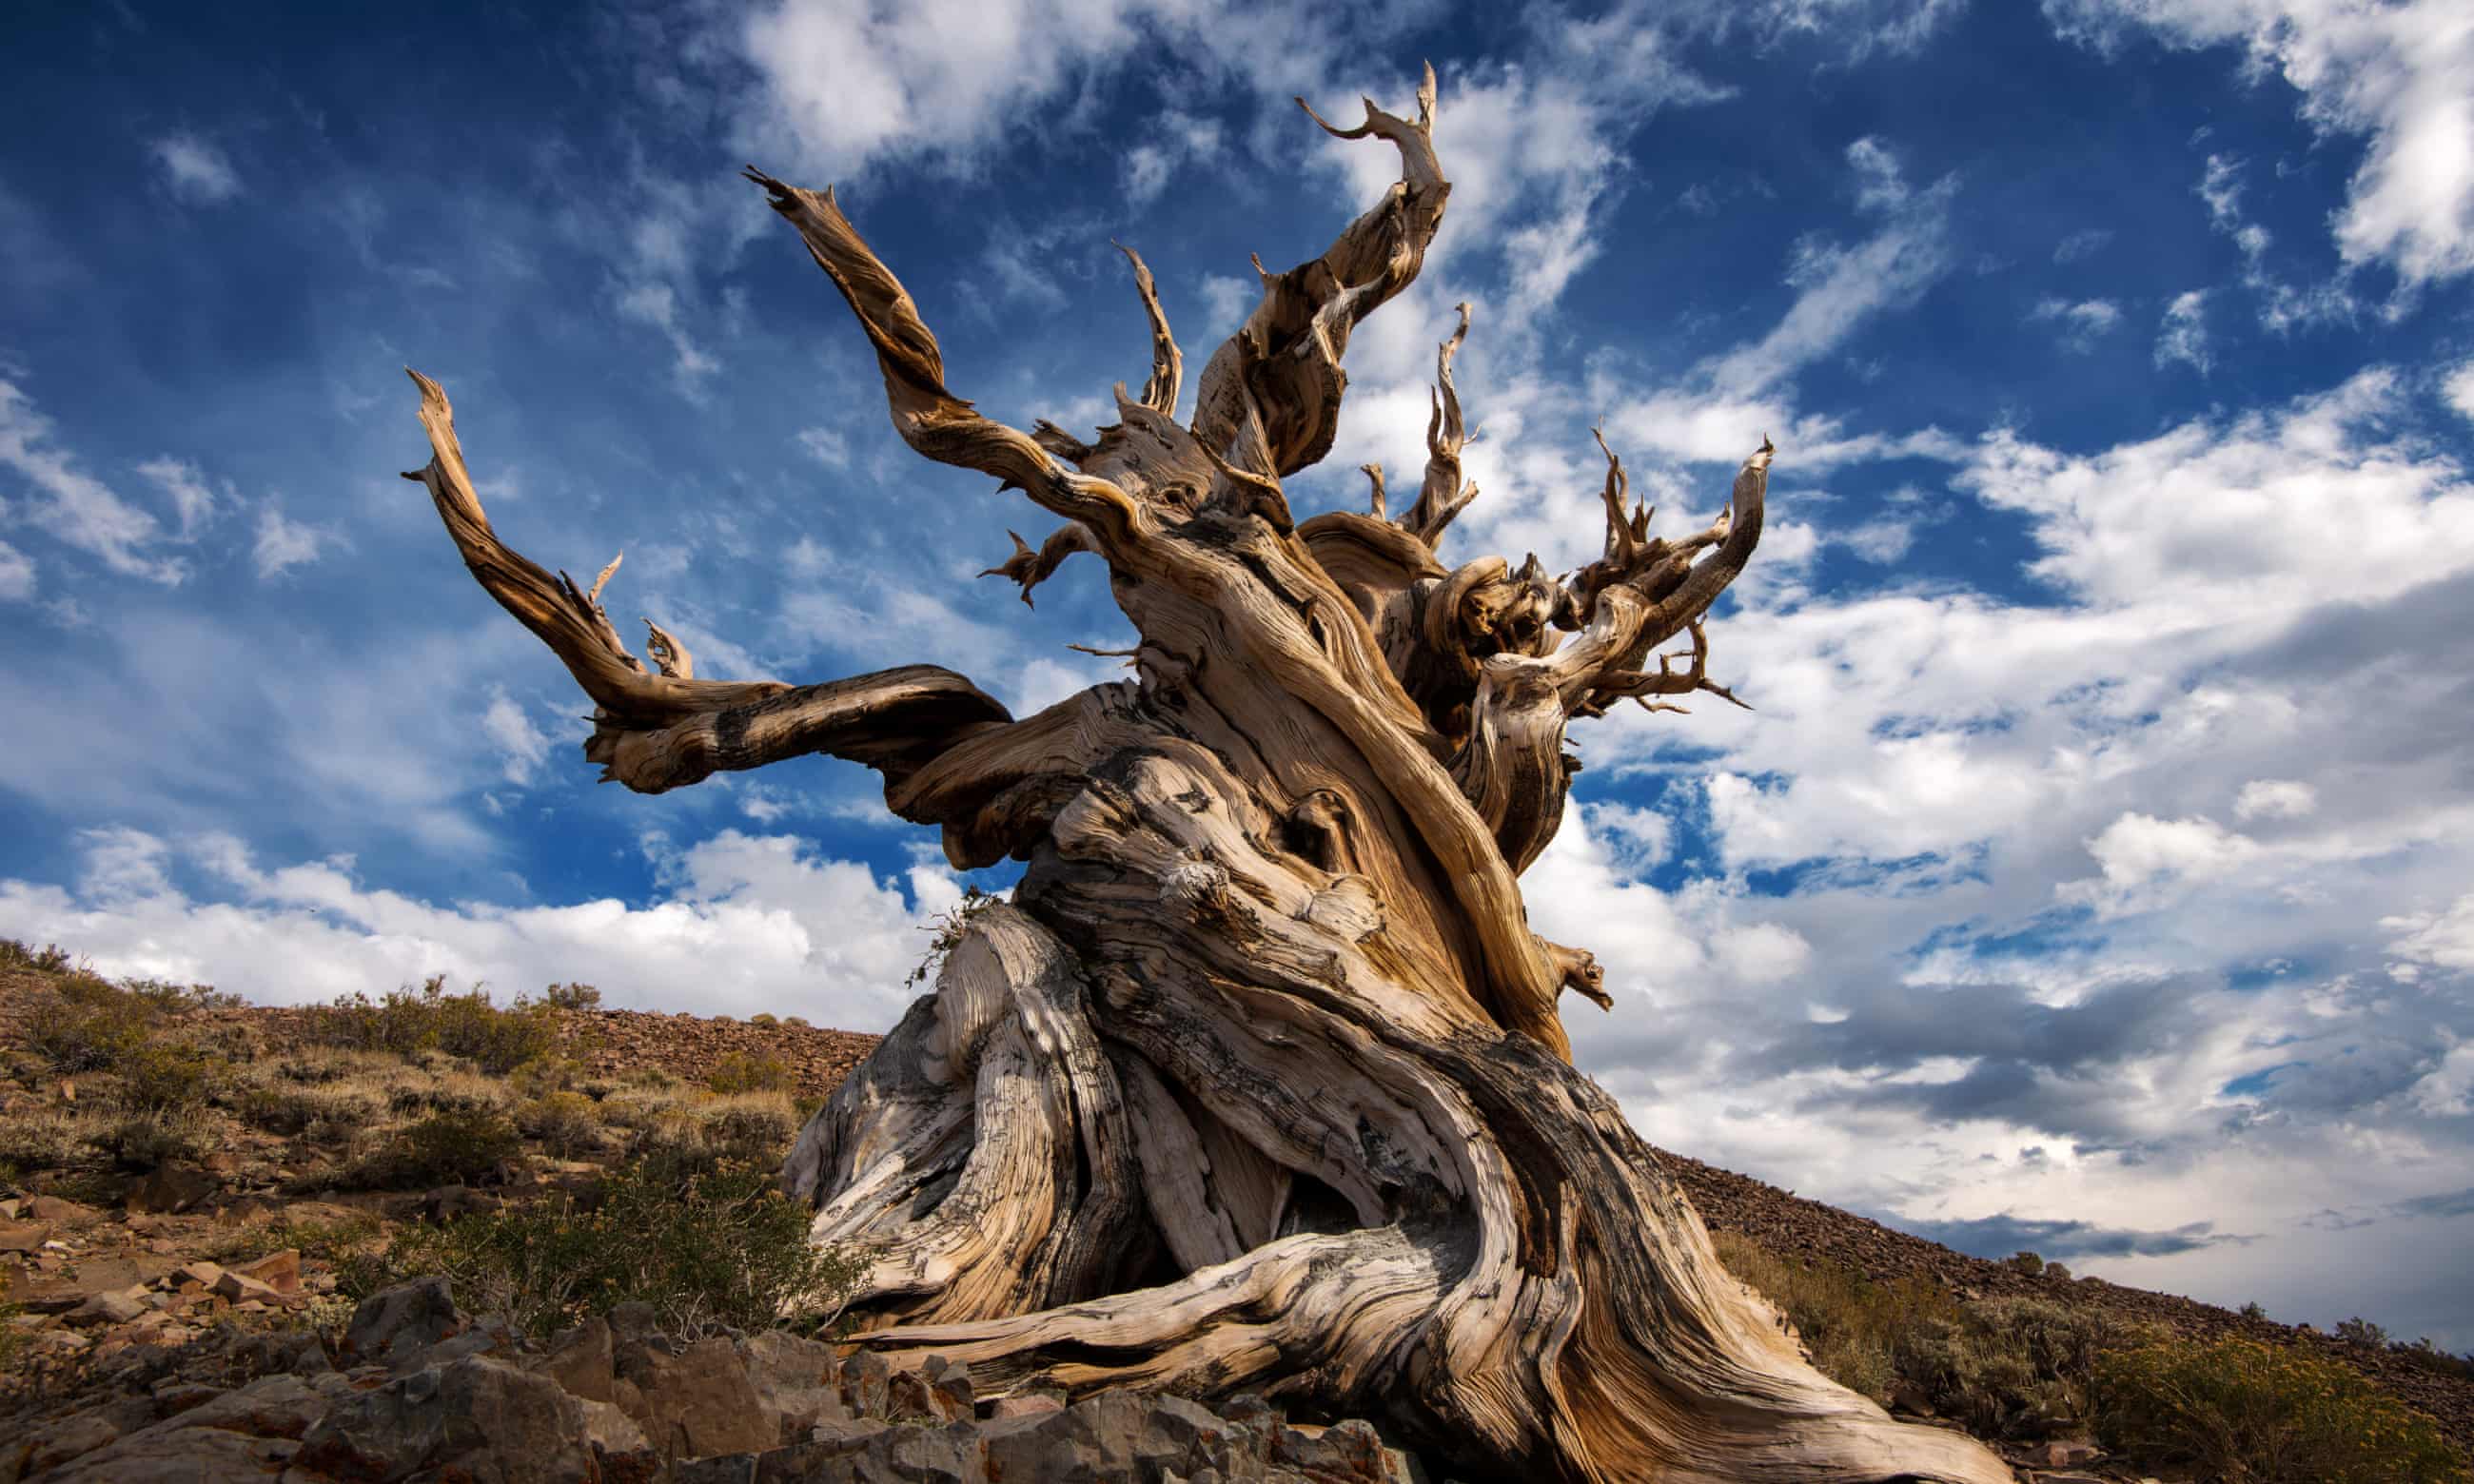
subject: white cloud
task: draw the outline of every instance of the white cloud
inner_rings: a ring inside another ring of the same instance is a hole
[[[2379,925],[2396,935],[2389,946],[2390,952],[2409,960],[2447,969],[2474,969],[2474,892],[2458,898],[2445,912],[2427,912],[2383,917]]]
[[[217,501],[197,466],[188,462],[163,457],[136,465],[136,471],[158,485],[172,501],[179,521],[182,539],[189,539],[216,513]]]
[[[294,567],[312,562],[327,551],[350,545],[339,533],[329,528],[302,523],[286,517],[273,503],[261,505],[251,553],[255,568],[260,580],[270,580]]]
[[[2442,384],[2442,393],[2449,405],[2469,419],[2474,419],[2474,359],[2470,359],[2446,374]]]
[[[2170,820],[2135,812],[2122,814],[2086,846],[2102,872],[2102,882],[2065,882],[2056,889],[2063,899],[2093,901],[2117,912],[2148,889],[2179,883],[2209,881],[2244,864],[2258,849],[2255,843],[2203,816]]]
[[[0,540],[0,602],[31,602],[36,588],[36,567],[32,560],[6,542]]]
[[[2038,302],[2028,317],[2031,322],[2054,323],[2059,328],[2062,343],[2066,348],[2082,353],[2092,350],[2097,341],[2119,325],[2122,317],[2120,308],[2110,300],[2093,299],[2073,302],[2057,298],[2048,298]]]
[[[504,755],[504,776],[511,784],[529,785],[549,754],[552,741],[537,725],[528,711],[512,698],[502,686],[494,686],[480,724],[484,734]]]
[[[1914,523],[1906,519],[1884,517],[1863,523],[1836,538],[1840,542],[1865,561],[1879,564],[1887,564],[1897,562],[1910,550],[1914,538]]]
[[[689,329],[678,291],[668,282],[648,277],[622,284],[616,293],[616,307],[622,316],[659,330],[669,342],[673,352],[672,376],[674,386],[692,401],[702,395],[705,381],[721,369],[719,363]]]
[[[2474,272],[2474,25],[2467,25],[2462,0],[2407,0],[2366,5],[2352,0],[2045,0],[2045,12],[2064,36],[2111,50],[2132,28],[2144,28],[2171,46],[2241,45],[2254,70],[2276,73],[2299,92],[2301,115],[2321,131],[2369,136],[2334,230],[2339,248],[2347,263],[2389,262],[2408,286]]]
[[[0,935],[74,945],[104,972],[212,983],[265,1003],[305,1003],[445,973],[453,983],[485,982],[502,996],[570,980],[596,984],[612,1005],[708,1014],[797,1013],[823,1026],[887,1030],[911,993],[905,981],[927,945],[918,923],[958,898],[958,888],[943,871],[915,867],[902,881],[880,880],[862,864],[817,857],[799,841],[725,831],[676,854],[654,846],[666,887],[648,906],[600,898],[563,906],[440,905],[362,884],[349,859],[260,869],[237,841],[210,835],[178,844],[133,829],[105,829],[82,837],[88,866],[77,890],[0,879]],[[197,898],[173,885],[174,867],[206,884]]]
[[[2162,320],[2154,352],[2154,364],[2160,369],[2176,362],[2188,364],[2203,375],[2209,371],[2214,362],[2209,349],[2205,321],[2205,303],[2209,291],[2201,289],[2181,293],[2170,302]]]
[[[201,205],[218,204],[239,196],[243,186],[228,156],[213,143],[192,132],[182,130],[150,142],[149,149],[172,195],[184,203]]]
[[[101,481],[83,471],[74,456],[56,444],[56,427],[15,382],[0,376],[0,466],[13,470],[35,488],[40,497],[25,511],[32,523],[64,542],[94,555],[115,573],[166,585],[179,585],[188,574],[187,564],[180,559],[155,556],[146,549],[166,539],[157,518],[122,498]]]
[[[2293,779],[2254,779],[2244,784],[2235,803],[2236,817],[2245,821],[2256,819],[2300,819],[2312,814],[2317,806],[2317,791],[2309,783]]]
[[[2085,228],[2072,233],[2057,244],[2053,253],[2053,262],[2064,266],[2093,256],[2109,244],[2116,234],[2113,230],[2104,228]]]
[[[847,467],[850,459],[848,441],[841,432],[819,426],[813,426],[799,430],[795,440],[807,455],[825,467],[839,469]]]

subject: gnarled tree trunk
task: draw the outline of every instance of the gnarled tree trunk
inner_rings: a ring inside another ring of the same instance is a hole
[[[1411,510],[1393,519],[1376,467],[1370,511],[1293,521],[1280,483],[1331,446],[1350,330],[1415,277],[1450,191],[1432,148],[1432,73],[1410,118],[1376,109],[1354,131],[1398,148],[1402,180],[1321,257],[1265,279],[1261,303],[1203,368],[1191,421],[1174,420],[1183,363],[1140,259],[1128,252],[1153,329],[1152,374],[1095,443],[990,421],[947,389],[936,341],[833,200],[750,172],[846,299],[879,355],[894,426],[920,454],[994,476],[1065,523],[996,568],[1030,591],[1077,551],[1097,555],[1140,639],[1134,679],[1100,686],[1021,721],[951,671],[921,665],[807,687],[697,680],[685,649],[648,621],[655,674],[629,656],[590,590],[499,544],[473,493],[442,391],[417,374],[435,458],[420,474],[481,585],[555,650],[598,707],[587,757],[646,793],[810,752],[879,768],[894,813],[938,827],[958,868],[1027,860],[1014,899],[970,917],[930,994],[802,1132],[786,1177],[816,1209],[815,1240],[857,1245],[872,1261],[855,1305],[867,1346],[966,1359],[981,1392],[1139,1383],[1213,1396],[1249,1388],[1396,1419],[1440,1454],[1497,1476],[1617,1480],[2008,1479],[1990,1452],[1953,1433],[1902,1424],[1808,1367],[1772,1311],[1720,1267],[1698,1217],[1606,1093],[1572,1068],[1557,1000],[1566,987],[1607,1004],[1591,956],[1530,933],[1516,879],[1558,827],[1574,762],[1561,748],[1565,724],[1623,701],[1710,690],[1701,618],[1758,541],[1769,446],[1745,461],[1725,517],[1683,541],[1652,538],[1610,452],[1603,556],[1563,581],[1493,559],[1446,569],[1434,549],[1468,499],[1451,363],[1468,319],[1441,347],[1428,467]],[[1646,658],[1688,630],[1687,663]]]

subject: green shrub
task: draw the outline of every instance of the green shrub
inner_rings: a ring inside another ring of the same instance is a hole
[[[2428,1420],[2403,1406],[2348,1366],[2293,1349],[2238,1339],[2208,1342],[2175,1340],[2104,1356],[2097,1364],[2095,1393],[2098,1437],[2107,1447],[2147,1467],[2189,1467],[2227,1484],[2438,1484],[2469,1477],[2462,1461]]]
[[[154,1014],[142,1001],[120,993],[99,980],[68,979],[61,982],[31,1008],[25,1022],[26,1041],[59,1072],[71,1075],[112,1068],[145,1043],[151,1032]]]
[[[219,1141],[214,1126],[194,1108],[157,1109],[130,1113],[89,1137],[88,1142],[124,1170],[141,1173],[174,1162],[197,1163],[213,1151]]]
[[[2334,1332],[2339,1340],[2371,1349],[2387,1349],[2390,1340],[2384,1328],[2358,1315],[2340,1322],[2335,1326]]]
[[[766,1091],[787,1091],[795,1085],[795,1075],[782,1060],[775,1056],[735,1052],[719,1058],[709,1071],[706,1080],[709,1090],[725,1096]]]
[[[125,1106],[137,1111],[163,1112],[192,1108],[204,1103],[218,1078],[220,1064],[192,1042],[157,1038],[138,1041],[120,1056],[111,1068],[119,1080],[115,1098]]]
[[[941,969],[947,957],[961,942],[974,919],[982,912],[995,905],[1001,898],[982,892],[975,884],[966,886],[962,901],[921,928],[931,935],[931,946],[906,981],[914,986],[931,980]]]
[[[508,1008],[498,1008],[479,987],[458,993],[447,992],[444,975],[435,975],[417,989],[402,987],[373,1000],[366,993],[341,997],[312,1013],[312,1035],[327,1043],[392,1053],[410,1059],[430,1050],[468,1059],[488,1073],[502,1075],[546,1051],[555,1043],[557,1009],[547,1002],[519,998]]]
[[[749,1024],[770,1028],[777,1027],[780,1023],[779,1018],[769,1013],[759,1013],[749,1017]]]
[[[100,1125],[93,1115],[38,1113],[0,1120],[0,1161],[14,1167],[20,1174],[63,1168],[77,1161]]]
[[[565,1157],[596,1144],[601,1122],[596,1105],[585,1095],[570,1091],[554,1091],[524,1104],[517,1113],[518,1126],[525,1136],[541,1140],[545,1147]]]
[[[454,1110],[436,1113],[402,1129],[386,1147],[350,1166],[304,1185],[311,1188],[417,1188],[474,1182],[521,1151],[521,1139],[514,1124],[493,1111]]]
[[[688,1337],[718,1328],[764,1328],[784,1321],[817,1327],[831,1321],[864,1267],[854,1257],[808,1242],[809,1209],[780,1193],[766,1172],[732,1163],[690,1171],[660,1161],[641,1161],[604,1177],[586,1198],[537,1202],[405,1231],[379,1256],[344,1266],[345,1286],[356,1297],[409,1276],[438,1271],[449,1277],[461,1304],[540,1336],[630,1301],[651,1304],[666,1331]]]
[[[723,1159],[769,1168],[780,1168],[797,1130],[787,1108],[738,1103],[714,1110],[701,1120],[699,1131],[705,1146]]]
[[[553,1008],[565,1012],[585,1012],[597,1011],[600,1007],[601,993],[595,987],[579,983],[548,985],[544,993],[543,1001]]]
[[[311,1135],[316,1142],[329,1142],[370,1123],[379,1113],[379,1104],[372,1094],[355,1089],[336,1089],[323,1083],[306,1086],[262,1085],[247,1089],[236,1101],[235,1112],[242,1121],[252,1127],[288,1137]]]
[[[384,1225],[376,1216],[364,1212],[354,1212],[329,1220],[299,1220],[287,1215],[269,1221],[249,1222],[218,1232],[200,1253],[207,1259],[230,1266],[249,1262],[289,1249],[298,1250],[303,1257],[340,1264],[365,1253],[384,1236]]]
[[[2022,1250],[2007,1260],[2008,1265],[2028,1276],[2036,1276],[2044,1270],[2045,1260],[2035,1252]]]
[[[15,939],[0,939],[0,970],[17,970],[47,974],[55,974],[67,970],[71,963],[70,955],[55,944],[37,950]]]
[[[2086,1419],[2096,1356],[2104,1350],[2135,1342],[2142,1337],[2045,1300],[2023,1299],[1964,1303],[1923,1282],[1878,1283],[1851,1267],[1821,1261],[1800,1262],[1777,1257],[1742,1235],[1721,1232],[1712,1237],[1729,1269],[1768,1298],[1797,1328],[1817,1369],[1840,1382],[1886,1403],[1897,1388],[1919,1393],[1934,1410],[1985,1436],[2033,1436],[2057,1424]]]

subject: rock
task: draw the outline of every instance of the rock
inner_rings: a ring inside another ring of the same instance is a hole
[[[882,1355],[870,1351],[859,1351],[845,1359],[842,1366],[839,1387],[845,1405],[855,1418],[883,1417],[886,1415],[887,1390],[891,1374],[889,1365]]]
[[[598,1471],[587,1435],[583,1404],[545,1376],[487,1357],[468,1356],[443,1366],[428,1365],[338,1402],[303,1438],[295,1461],[299,1467],[349,1479],[455,1478],[476,1484],[591,1484]]]
[[[1334,1473],[1350,1479],[1395,1480],[1389,1450],[1371,1424],[1352,1419],[1316,1430],[1292,1426],[1280,1428],[1273,1439],[1273,1460],[1314,1473]],[[1395,1477],[1405,1481],[1405,1472]]]
[[[244,1305],[248,1304],[272,1304],[280,1303],[282,1295],[266,1283],[233,1271],[226,1271],[212,1287],[212,1292],[236,1305]]]
[[[40,1250],[52,1232],[48,1225],[38,1222],[0,1221],[0,1253],[33,1253]]]
[[[83,1222],[94,1220],[100,1214],[94,1209],[61,1198],[47,1195],[39,1195],[33,1198],[26,1208],[26,1213],[37,1221],[52,1222]]]
[[[179,1267],[168,1277],[176,1283],[194,1283],[205,1289],[210,1290],[226,1272],[220,1265],[210,1261],[197,1260]]]
[[[593,1448],[604,1484],[629,1484],[633,1481],[655,1479],[662,1470],[662,1459],[641,1427],[618,1407],[606,1401],[587,1400],[582,1401],[586,1442]]]
[[[1154,1478],[1170,1469],[1189,1474],[1204,1469],[1229,1469],[1231,1428],[1209,1411],[1182,1398],[1110,1391],[1048,1415],[1012,1419],[980,1428],[990,1478],[1053,1480],[1057,1484],[1098,1484],[1125,1478]]]
[[[241,1267],[237,1271],[241,1276],[257,1281],[280,1294],[287,1295],[298,1292],[301,1286],[302,1257],[298,1249],[286,1249]]]
[[[125,1292],[106,1292],[90,1296],[63,1315],[64,1322],[73,1327],[85,1328],[101,1325],[119,1325],[129,1323],[149,1312],[149,1305]]]
[[[998,1398],[992,1404],[992,1417],[999,1419],[1040,1416],[1064,1410],[1065,1400],[1061,1395],[1054,1392],[1031,1392]]]
[[[347,1328],[342,1347],[345,1354],[400,1370],[417,1362],[419,1356],[430,1347],[463,1330],[466,1318],[454,1308],[449,1282],[442,1276],[432,1275],[373,1294],[357,1307]]]
[[[555,1337],[547,1352],[532,1363],[530,1368],[551,1378],[571,1395],[594,1403],[613,1403],[614,1368],[612,1332],[607,1322],[595,1316]]]
[[[885,1416],[892,1421],[912,1421],[936,1418],[937,1413],[930,1396],[930,1386],[926,1377],[916,1370],[896,1371],[888,1379]]]
[[[123,1428],[106,1415],[107,1408],[95,1406],[33,1432],[25,1457],[24,1473],[29,1476],[50,1470],[117,1441],[123,1434]]]
[[[181,1427],[210,1427],[260,1437],[299,1439],[327,1411],[335,1397],[327,1390],[291,1375],[266,1376],[242,1387],[182,1410],[165,1425]]]
[[[182,1427],[169,1430],[151,1428],[79,1458],[64,1469],[44,1476],[43,1484],[216,1484],[226,1480],[261,1478],[280,1472],[300,1446],[288,1440],[257,1438],[216,1428]]]
[[[2048,1443],[2040,1451],[2041,1460],[2048,1466],[2054,1468],[2067,1468],[2095,1462],[2103,1456],[2103,1450],[2089,1439],[2074,1439]]]
[[[221,1190],[221,1180],[202,1169],[184,1164],[163,1164],[133,1183],[125,1200],[130,1211],[172,1214],[186,1211],[210,1202]]]
[[[830,1346],[771,1329],[738,1341],[737,1350],[748,1378],[764,1410],[776,1420],[779,1443],[790,1443],[806,1438],[817,1422],[848,1420],[851,1416],[834,1377],[838,1365]]]
[[[731,1341],[716,1337],[694,1344],[672,1355],[636,1342],[619,1347],[616,1358],[618,1376],[634,1386],[641,1410],[628,1410],[657,1448],[675,1460],[769,1449],[779,1443],[779,1424],[764,1409]]]

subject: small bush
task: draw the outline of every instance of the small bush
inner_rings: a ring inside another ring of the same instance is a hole
[[[373,1094],[358,1089],[334,1088],[330,1085],[290,1086],[279,1084],[252,1087],[239,1095],[234,1110],[244,1124],[285,1137],[311,1135],[314,1142],[331,1142],[372,1122],[378,1114],[381,1105]]]
[[[457,994],[446,991],[444,975],[436,975],[417,989],[403,987],[374,1000],[364,993],[343,997],[313,1012],[313,1035],[330,1044],[392,1053],[410,1059],[431,1051],[471,1060],[485,1072],[500,1075],[549,1050],[555,1041],[557,1010],[547,1002],[521,998],[502,1010],[478,987]]]
[[[781,1194],[765,1172],[731,1164],[686,1172],[652,1161],[640,1161],[603,1177],[586,1201],[547,1201],[470,1215],[403,1233],[379,1257],[346,1265],[346,1282],[356,1297],[410,1275],[438,1271],[451,1278],[459,1303],[537,1335],[548,1335],[583,1317],[633,1301],[651,1304],[663,1330],[688,1338],[721,1327],[754,1330],[790,1320],[813,1328],[830,1321],[864,1268],[859,1259],[810,1244],[808,1208]]]
[[[64,1168],[78,1161],[94,1135],[102,1131],[102,1119],[94,1113],[41,1113],[0,1120],[0,1161],[14,1167],[20,1174]]]
[[[226,1265],[243,1264],[289,1249],[298,1250],[303,1257],[340,1264],[375,1246],[384,1235],[384,1225],[377,1217],[361,1211],[327,1221],[295,1219],[287,1215],[269,1221],[249,1222],[219,1232],[202,1250],[202,1257]]]
[[[735,1052],[724,1056],[715,1063],[705,1079],[711,1091],[724,1096],[771,1091],[788,1091],[795,1085],[795,1075],[784,1062],[773,1056]]]
[[[2230,1484],[2439,1484],[2467,1478],[2463,1465],[2427,1419],[2409,1410],[2347,1366],[2292,1350],[2236,1338],[2209,1342],[2172,1340],[2100,1358],[2095,1374],[2098,1432],[2104,1445],[2147,1466],[2185,1466]]]
[[[153,1013],[138,999],[119,993],[102,981],[66,980],[30,1009],[25,1024],[26,1041],[60,1073],[72,1074],[110,1069],[145,1043],[152,1028]]]
[[[548,985],[543,995],[543,1002],[557,1010],[568,1012],[584,1012],[598,1011],[601,1000],[600,993],[595,987],[579,983]]]
[[[749,1024],[769,1028],[777,1027],[780,1023],[779,1018],[769,1013],[759,1013],[749,1017]]]
[[[1720,1232],[1712,1235],[1725,1265],[1774,1303],[1796,1328],[1818,1369],[1840,1382],[1886,1403],[1895,1388],[1912,1388],[1935,1410],[1986,1436],[2036,1436],[2051,1425],[2087,1418],[2095,1360],[2098,1352],[2141,1338],[2044,1300],[1999,1300],[1967,1304],[1922,1282],[1878,1283],[1849,1266],[1783,1259],[1737,1233]]]
[[[2383,1327],[2356,1315],[2337,1324],[2334,1332],[2337,1338],[2348,1343],[2375,1350],[2388,1348],[2390,1339]]]
[[[2045,1266],[2043,1275],[2050,1280],[2057,1281],[2071,1281],[2074,1276],[2067,1266],[2059,1262],[2047,1262]]]
[[[2254,1301],[2244,1304],[2239,1311],[2242,1317],[2255,1321],[2264,1321],[2268,1317],[2264,1305]]]
[[[193,1108],[150,1109],[131,1113],[89,1137],[88,1142],[125,1171],[143,1173],[168,1163],[202,1161],[220,1142],[214,1125]]]
[[[15,970],[48,974],[55,974],[67,970],[71,963],[70,955],[55,944],[38,950],[15,939],[0,939],[0,970]]]
[[[525,1136],[538,1139],[548,1149],[566,1158],[578,1151],[592,1147],[597,1142],[601,1121],[595,1103],[580,1093],[556,1090],[523,1105],[517,1113],[518,1126]]]
[[[2022,1250],[2007,1260],[2008,1265],[2028,1276],[2036,1276],[2044,1270],[2045,1263],[2041,1256],[2031,1251]]]
[[[704,1116],[699,1130],[704,1145],[723,1159],[767,1168],[780,1168],[797,1130],[787,1108],[776,1105],[740,1103],[716,1108]]]
[[[495,1112],[458,1110],[436,1113],[401,1130],[387,1146],[350,1166],[310,1184],[329,1188],[416,1188],[474,1182],[521,1151],[521,1137],[514,1124]]]
[[[195,1044],[182,1041],[156,1039],[142,1041],[126,1050],[112,1065],[118,1080],[116,1099],[131,1109],[149,1112],[166,1112],[197,1107],[206,1101],[216,1081],[220,1065]]]

